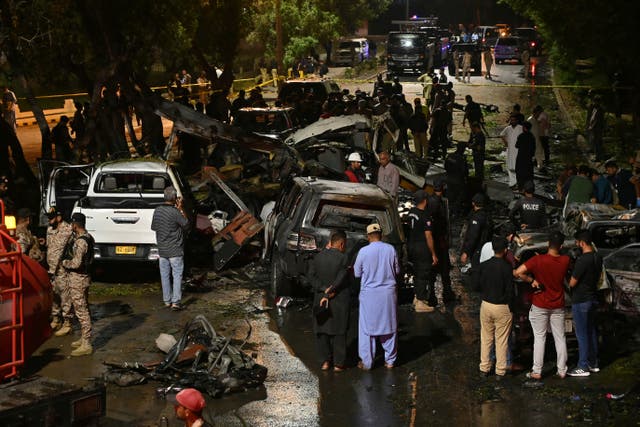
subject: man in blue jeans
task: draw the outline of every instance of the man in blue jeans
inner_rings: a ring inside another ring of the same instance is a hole
[[[154,211],[151,227],[156,233],[156,238],[159,255],[159,267],[160,271],[164,305],[176,311],[181,310],[181,286],[184,267],[184,236],[189,223],[182,204],[182,198],[177,197],[177,190],[171,186],[164,189],[164,199],[165,203],[157,207]]]
[[[571,289],[572,311],[579,350],[579,359],[577,367],[566,374],[577,377],[585,377],[593,373],[599,372],[598,361],[598,340],[596,328],[597,286],[602,270],[602,258],[593,250],[591,233],[587,230],[581,230],[576,233],[575,238],[576,245],[582,250],[582,254],[576,261],[569,284]]]

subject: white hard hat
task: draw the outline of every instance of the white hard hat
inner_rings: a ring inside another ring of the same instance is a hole
[[[361,153],[355,152],[349,155],[347,160],[350,162],[358,162],[362,163],[363,160],[360,154]]]

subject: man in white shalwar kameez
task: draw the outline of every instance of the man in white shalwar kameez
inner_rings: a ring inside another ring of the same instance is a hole
[[[508,183],[509,187],[514,187],[517,183],[515,171],[516,165],[516,161],[518,150],[516,147],[517,138],[523,131],[522,125],[518,123],[518,119],[516,115],[512,114],[509,119],[510,123],[500,134],[506,148],[506,164],[509,182]]]
[[[359,324],[358,351],[361,362],[357,365],[364,370],[372,369],[376,351],[376,342],[380,340],[385,356],[385,366],[393,369],[397,356],[397,300],[396,277],[400,272],[396,250],[393,246],[382,241],[382,231],[379,224],[371,224],[367,228],[368,245],[360,249],[354,264],[354,274],[356,278],[361,278],[361,286],[359,298]]]

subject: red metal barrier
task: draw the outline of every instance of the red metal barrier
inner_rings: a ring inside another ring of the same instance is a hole
[[[50,282],[46,270],[38,263],[22,253],[19,245],[9,233],[4,224],[4,206],[0,200],[0,362],[0,381],[16,376],[26,360],[51,334],[49,319],[52,299]]]

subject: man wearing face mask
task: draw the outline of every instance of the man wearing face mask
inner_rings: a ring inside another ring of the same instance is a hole
[[[576,367],[566,374],[573,377],[582,377],[599,372],[598,361],[598,343],[596,319],[597,299],[597,287],[603,266],[602,257],[596,253],[592,245],[591,233],[587,230],[581,230],[576,233],[575,238],[576,246],[583,251],[576,261],[569,283],[571,289],[572,313],[578,342],[579,360]]]
[[[63,220],[62,213],[52,207],[47,214],[49,220],[49,224],[47,228],[46,243],[47,248],[46,255],[49,276],[52,283],[53,291],[52,318],[51,326],[56,332],[56,336],[61,336],[66,335],[71,332],[71,321],[73,317],[71,310],[71,302],[68,287],[62,286],[64,282],[64,269],[60,268],[60,264],[64,249],[72,234],[72,226],[67,222]]]

